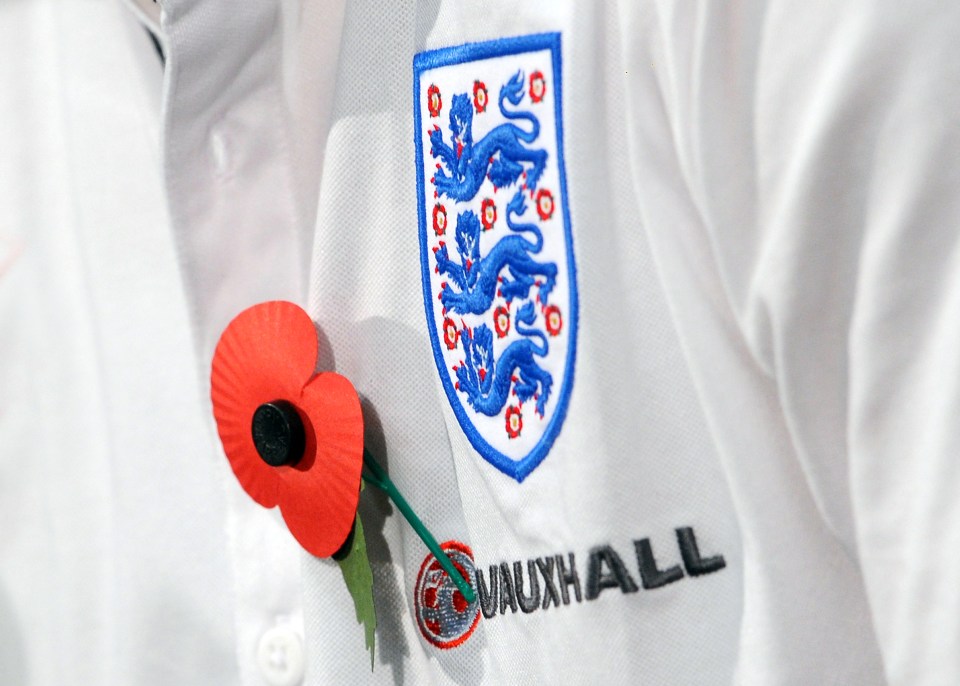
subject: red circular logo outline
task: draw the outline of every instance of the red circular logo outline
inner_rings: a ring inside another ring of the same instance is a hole
[[[432,562],[436,562],[436,558],[432,553],[428,553],[420,567],[414,589],[414,602],[415,616],[419,630],[425,639],[434,646],[443,649],[448,649],[456,647],[464,643],[472,634],[478,625],[481,613],[478,601],[475,616],[469,628],[461,635],[449,641],[441,641],[434,637],[424,626],[421,611],[420,595],[424,572],[428,569]],[[473,562],[473,554],[471,548],[457,541],[452,540],[440,544],[442,551],[455,550],[467,555]],[[449,580],[449,576],[444,569],[443,573]],[[473,582],[469,578],[467,582]]]

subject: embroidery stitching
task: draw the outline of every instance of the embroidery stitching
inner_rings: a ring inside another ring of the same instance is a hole
[[[543,602],[541,609],[545,610],[549,608],[551,601],[558,607],[561,605],[559,593],[553,581],[553,570],[555,562],[553,557],[537,558],[536,563],[538,568],[542,575],[544,582],[544,593]]]
[[[524,585],[523,568],[520,561],[514,561],[513,567],[517,600],[522,612],[529,614],[538,609],[540,602],[540,591],[537,572],[536,571],[535,560],[527,560],[527,567],[530,591],[528,596],[523,592]]]
[[[635,549],[643,588],[649,590],[658,588],[680,580],[684,575],[679,565],[675,565],[664,570],[658,568],[649,539],[634,541]]]
[[[421,268],[428,330],[438,371],[455,416],[474,448],[492,465],[520,482],[544,460],[562,427],[572,389],[576,351],[578,302],[563,153],[562,116],[562,66],[559,33],[550,33],[490,41],[420,53],[414,57],[414,111]],[[499,204],[496,193],[510,188],[509,201]],[[452,220],[454,241],[447,244],[447,223]],[[497,93],[496,107],[488,107],[491,93]]]
[[[692,527],[683,527],[675,529],[684,565],[689,575],[694,577],[719,571],[727,565],[722,555],[718,555],[705,558],[701,557],[696,537]]]
[[[417,624],[423,637],[434,646],[443,649],[456,647],[468,639],[479,622],[481,599],[469,603],[443,568],[432,554],[428,554],[421,565],[414,589],[414,605]],[[458,570],[470,584],[477,586],[475,579],[477,573],[470,548],[457,541],[447,541],[440,546],[447,553]]]
[[[477,569],[477,589],[484,617],[489,620],[501,615],[521,611],[528,614],[554,605],[559,608],[575,603],[600,601],[605,590],[618,588],[622,595],[633,595],[640,590],[625,561],[613,546],[606,544],[591,548],[586,563],[586,582],[582,592],[575,553],[527,559],[501,563],[489,565],[490,584],[482,571]],[[678,563],[661,570],[653,552],[649,537],[633,541],[638,569],[644,590],[655,591],[686,577]],[[691,527],[681,527],[676,530],[679,554],[687,568],[687,576],[692,577],[718,572],[727,566],[721,554],[703,559],[696,547],[696,535]]]
[[[477,600],[469,606],[461,595],[458,602],[456,589],[430,554],[425,559],[413,594],[418,625],[426,639],[439,648],[450,648],[461,644],[469,637],[481,614],[486,621],[505,615],[531,614],[554,606],[561,608],[576,603],[609,602],[614,598],[635,595],[641,590],[627,566],[628,561],[609,543],[590,548],[585,565],[586,575],[583,589],[574,552],[490,564],[485,571],[474,565],[471,550],[462,544],[452,541],[442,545],[477,591]],[[683,563],[663,567],[657,562],[649,537],[632,541],[642,588],[653,593],[688,576],[692,579],[720,571],[727,566],[722,555],[702,557],[693,527],[675,528],[677,547],[673,552],[675,560],[678,554]],[[618,588],[620,593],[603,593]]]
[[[638,587],[626,568],[618,553],[610,545],[591,548],[588,566],[586,600],[593,600],[598,598],[601,592],[610,588],[619,588],[624,593],[634,593],[638,591]],[[605,567],[610,571],[605,571]]]

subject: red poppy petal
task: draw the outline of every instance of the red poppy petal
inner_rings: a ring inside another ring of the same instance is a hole
[[[297,400],[305,383],[314,371],[318,349],[317,335],[312,321],[304,311],[292,303],[276,301],[256,305],[242,312],[227,326],[218,343],[213,357],[211,375],[211,397],[218,430],[227,457],[242,487],[257,502],[266,507],[278,505],[280,481],[278,473],[260,458],[252,440],[251,423],[254,411],[263,403],[278,399]]]
[[[329,372],[317,375],[304,388],[299,405],[309,423],[306,456],[299,464],[277,470],[284,483],[281,498],[281,512],[292,534],[307,551],[318,557],[328,557],[338,550],[347,538],[356,514],[359,496],[363,449],[363,422],[358,395],[350,382],[338,374]]]

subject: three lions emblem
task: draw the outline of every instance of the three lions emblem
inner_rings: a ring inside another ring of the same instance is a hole
[[[457,420],[477,452],[498,469],[521,482],[546,457],[563,424],[573,380],[577,325],[577,291],[563,156],[560,34],[540,34],[423,52],[414,58],[414,111],[422,278],[427,325],[440,378]]]

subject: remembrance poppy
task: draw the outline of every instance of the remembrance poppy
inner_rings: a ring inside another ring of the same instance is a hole
[[[223,332],[213,356],[211,376],[211,396],[218,432],[232,469],[244,490],[258,503],[269,508],[278,505],[290,531],[303,548],[317,557],[330,557],[346,543],[356,517],[363,460],[363,422],[358,395],[349,380],[333,372],[314,373],[319,343],[312,319],[300,308],[289,302],[275,301],[255,305],[238,314]]]

